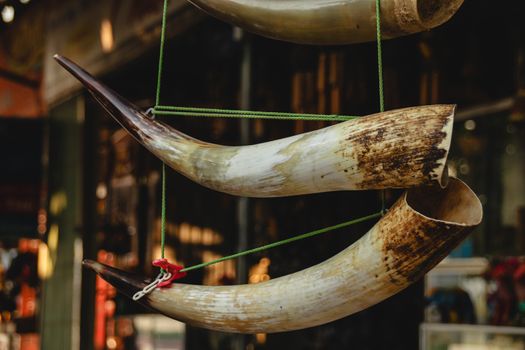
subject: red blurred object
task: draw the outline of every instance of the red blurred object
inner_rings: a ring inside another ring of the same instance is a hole
[[[514,273],[514,281],[523,284],[525,284],[525,262],[518,267]]]
[[[18,317],[31,317],[35,315],[36,307],[37,294],[35,288],[33,288],[26,283],[22,283],[20,289],[20,293],[17,299],[17,305]]]
[[[496,286],[496,290],[488,296],[490,315],[490,323],[494,325],[516,325],[516,319],[521,317],[521,312],[520,307],[525,301],[525,259],[517,257],[508,257],[508,258],[493,260],[491,269],[486,274],[487,278],[495,282]]]
[[[106,282],[98,276],[96,278],[95,314],[94,349],[99,350],[106,349],[106,339],[109,335],[110,322],[115,313],[115,309],[108,301],[112,302],[111,298],[116,294],[116,289]],[[103,250],[98,251],[98,260],[109,265],[114,265],[114,255]]]
[[[21,334],[20,337],[20,349],[23,350],[39,350],[40,348],[40,338],[39,334],[33,333],[29,333],[25,334]]]

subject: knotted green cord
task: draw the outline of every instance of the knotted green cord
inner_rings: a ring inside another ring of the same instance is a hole
[[[161,249],[161,258],[165,258],[165,232],[166,212],[166,178],[165,173],[166,167],[165,163],[162,164],[161,195]]]
[[[159,55],[158,69],[157,80],[157,84],[156,95],[155,106],[158,106],[160,103],[160,96],[163,64],[165,40],[165,34],[167,15],[167,10],[168,0],[164,0],[163,11],[161,30],[160,44]]]
[[[378,71],[378,82],[379,94],[380,112],[384,112],[385,108],[384,107],[384,93],[383,74],[382,51],[382,46],[381,29],[380,0],[376,0],[376,35],[377,33],[376,39],[377,43]]]
[[[358,116],[353,116],[333,114],[318,114],[298,113],[276,112],[242,110],[219,109],[211,108],[182,107],[173,106],[155,106],[152,112],[156,115],[177,115],[186,116],[209,117],[234,118],[257,119],[293,120],[304,120],[327,121],[345,121],[356,118]]]
[[[379,212],[373,214],[349,221],[328,227],[320,229],[296,236],[283,240],[279,241],[266,245],[227,256],[208,262],[196,265],[182,269],[181,272],[185,272],[201,268],[224,261],[255,253],[259,252],[280,246],[300,240],[308,238],[324,233],[349,226],[367,221],[376,218],[380,217],[383,213]]]
[[[159,55],[158,72],[157,77],[156,100],[155,105],[158,105],[160,102],[161,80],[162,76],[163,62],[164,50],[165,34],[167,11],[167,5],[169,1],[165,0],[163,7],[162,26],[160,44]],[[161,199],[161,258],[165,258],[165,225],[166,217],[165,219],[166,207],[166,194],[165,167],[166,167],[164,162],[162,165],[162,185],[161,192],[162,190]],[[163,269],[160,270],[164,271]]]
[[[290,120],[291,119],[310,120],[343,121],[349,120],[358,117],[354,116],[336,115],[291,113],[256,111],[204,108],[189,107],[167,106],[160,105],[160,95],[163,64],[167,10],[168,0],[164,0],[159,56],[156,97],[156,101],[153,111],[153,115],[182,115],[187,116],[210,117],[265,119]],[[287,244],[341,228],[364,222],[382,216],[385,210],[385,194],[383,190],[381,193],[381,211],[370,215],[313,231],[297,236],[279,241],[266,245],[227,256],[208,262],[199,264],[182,269],[181,272],[185,272],[206,267],[217,263],[266,250]],[[380,0],[376,0],[376,21],[377,43],[379,90],[380,112],[384,112],[383,70],[382,65],[381,31],[380,22]],[[165,254],[165,228],[166,196],[165,165],[163,162],[162,169],[161,228],[161,257],[164,258]]]
[[[377,43],[378,73],[378,82],[379,96],[380,112],[384,112],[384,105],[383,66],[382,59],[382,49],[381,26],[380,8],[381,6],[380,0],[376,0],[376,39]],[[386,205],[385,190],[381,190],[381,212],[385,213]]]

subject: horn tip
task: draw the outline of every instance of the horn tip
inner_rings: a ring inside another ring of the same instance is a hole
[[[88,259],[83,259],[82,264],[83,265],[89,266],[90,264],[95,263],[95,261]]]
[[[138,290],[142,289],[146,284],[142,279],[130,273],[111,266],[105,265],[96,261],[86,259],[82,261],[82,265],[92,270],[107,282],[112,285],[118,290],[126,295],[131,296]]]
[[[58,54],[54,54],[53,57],[57,63],[71,73],[76,76],[75,71],[79,69],[79,67],[77,67],[77,65],[67,58],[63,56]]]
[[[65,63],[65,57],[61,55],[57,54],[54,54],[53,56],[53,60],[54,58],[58,63],[63,64]]]
[[[87,268],[91,269],[97,273],[101,273],[103,269],[103,265],[95,261],[87,259],[85,259],[82,261],[82,265]]]

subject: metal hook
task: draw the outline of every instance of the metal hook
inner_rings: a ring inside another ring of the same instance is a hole
[[[146,295],[150,293],[162,282],[169,280],[172,276],[171,273],[167,273],[161,270],[161,271],[157,277],[154,281],[143,288],[142,290],[135,293],[132,298],[135,301],[137,301]]]
[[[145,113],[150,119],[155,119],[155,115],[154,112],[155,108],[153,107],[151,107],[149,108],[145,111]]]

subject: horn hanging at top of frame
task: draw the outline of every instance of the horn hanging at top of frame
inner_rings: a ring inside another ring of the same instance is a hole
[[[314,0],[286,1],[276,0],[187,0],[212,16],[262,36],[274,39],[304,44],[331,45],[338,45],[365,42],[376,40],[376,4],[380,2],[381,12],[381,26],[384,40],[432,29],[448,21],[457,11],[465,0],[367,0],[363,1],[345,0],[336,1]]]

